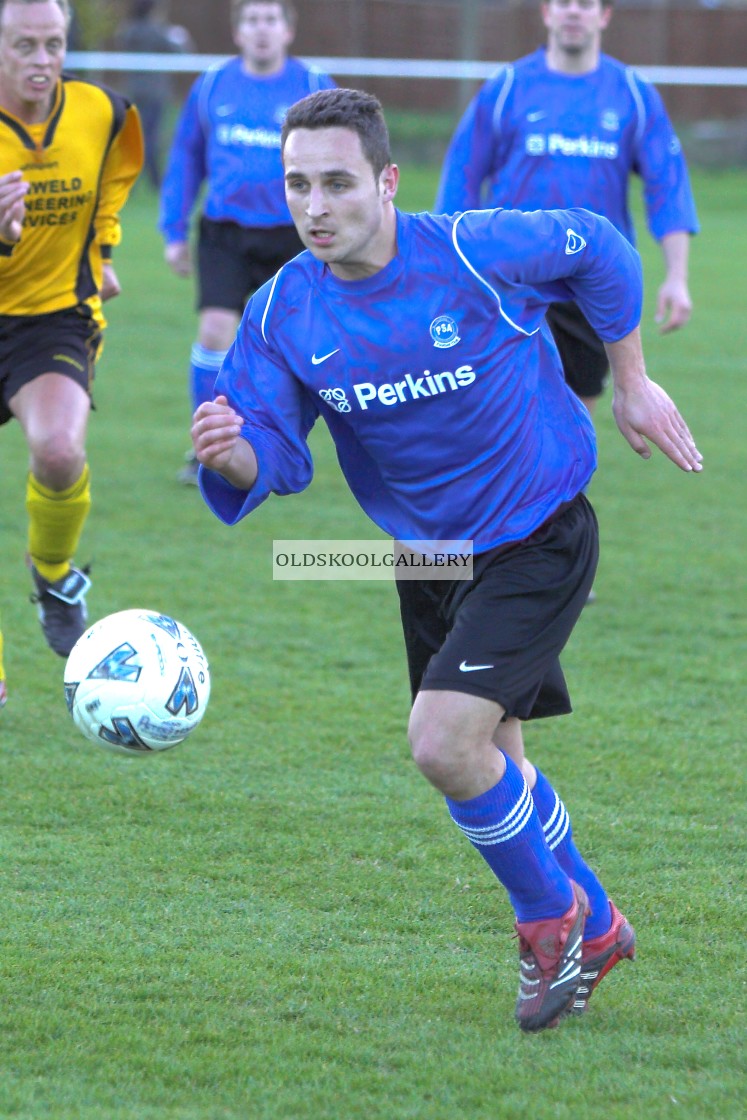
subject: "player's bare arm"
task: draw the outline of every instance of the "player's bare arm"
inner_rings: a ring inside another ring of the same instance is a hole
[[[195,412],[191,432],[195,456],[204,466],[221,474],[229,483],[240,489],[249,490],[255,482],[259,470],[253,447],[240,435],[242,423],[241,417],[229,405],[225,396],[217,396],[214,401],[201,404]]]
[[[665,279],[658,291],[655,321],[660,324],[660,334],[668,333],[685,325],[690,319],[692,312],[692,302],[688,287],[688,267],[690,235],[687,231],[677,231],[666,235],[660,240],[666,271]]]
[[[113,266],[110,262],[104,262],[100,295],[102,301],[106,301],[117,296],[121,293],[121,286]]]
[[[30,185],[23,179],[21,171],[14,171],[0,176],[0,235],[6,242],[16,242],[20,240],[25,212],[25,205],[24,200]]]
[[[192,266],[189,243],[185,241],[173,242],[166,245],[164,254],[166,262],[175,274],[182,277],[187,277],[191,274]]]
[[[614,390],[612,409],[618,427],[633,449],[645,460],[651,457],[648,440],[685,472],[697,472],[702,471],[702,459],[687,425],[667,393],[646,375],[639,330],[638,328],[617,342],[605,344],[612,375]]]

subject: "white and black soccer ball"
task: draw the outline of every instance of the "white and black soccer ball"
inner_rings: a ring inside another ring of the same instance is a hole
[[[88,739],[113,752],[134,755],[168,750],[185,739],[198,725],[204,716],[210,693],[210,677],[208,663],[200,644],[186,627],[169,616],[146,610],[130,609],[106,616],[87,629],[69,654],[64,673],[64,686],[67,705],[75,724]]]

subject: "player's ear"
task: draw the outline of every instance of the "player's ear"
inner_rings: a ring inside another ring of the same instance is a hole
[[[386,166],[381,173],[379,181],[380,191],[382,197],[382,201],[387,202],[393,200],[397,192],[399,180],[399,169],[396,164],[392,163]]]

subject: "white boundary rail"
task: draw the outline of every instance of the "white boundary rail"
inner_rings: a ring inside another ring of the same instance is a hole
[[[492,76],[503,63],[496,62],[420,59],[306,57],[304,61],[336,76],[477,80],[482,81]],[[199,73],[214,65],[226,61],[232,55],[96,52],[68,52],[65,67],[74,70],[115,71],[148,71]],[[747,67],[636,66],[636,70],[645,78],[658,85],[738,87],[747,86]]]

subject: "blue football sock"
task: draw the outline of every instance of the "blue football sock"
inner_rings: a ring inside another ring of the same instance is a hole
[[[532,797],[549,846],[557,861],[570,878],[579,884],[586,892],[592,913],[587,917],[584,932],[584,939],[589,940],[607,932],[611,924],[611,914],[608,897],[600,881],[581,856],[573,841],[570,817],[564,805],[547,779],[541,772],[537,770],[537,781],[532,792]]]
[[[227,351],[210,350],[194,342],[191,352],[190,377],[190,390],[192,399],[193,411],[203,402],[212,400],[214,396],[214,386],[217,375]]]
[[[445,800],[452,818],[480,853],[508,892],[511,903],[520,922],[559,917],[568,911],[574,900],[573,889],[568,876],[561,868],[549,848],[527,784],[519,768],[506,756],[506,773],[496,785],[481,795],[466,801]]]

